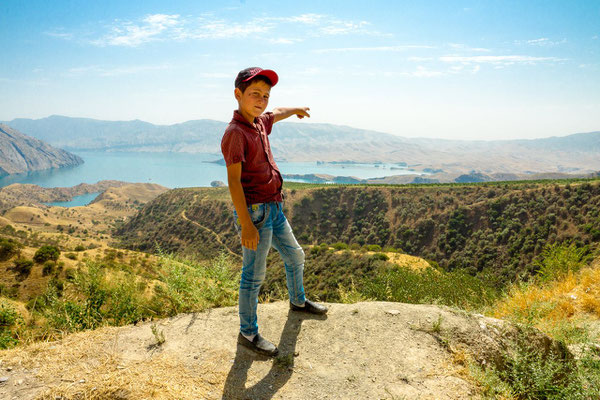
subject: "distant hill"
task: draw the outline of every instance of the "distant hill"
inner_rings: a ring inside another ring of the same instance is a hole
[[[371,162],[402,163],[409,165],[418,177],[421,172],[436,171],[426,177],[432,180],[448,182],[466,174],[476,174],[492,176],[496,174],[523,174],[550,173],[589,174],[600,170],[600,131],[531,140],[473,141],[409,138],[385,133],[329,124],[297,123],[283,122],[275,125],[270,139],[275,157],[278,161]],[[7,123],[12,127],[56,146],[68,149],[88,149],[112,151],[158,151],[220,154],[220,140],[227,123],[213,120],[194,120],[172,125],[155,125],[141,121],[106,121],[83,118],[73,118],[56,115],[40,119],[15,119]]]
[[[17,173],[79,165],[84,162],[81,158],[64,150],[52,146],[42,141],[24,134],[4,124],[0,124],[0,176]]]

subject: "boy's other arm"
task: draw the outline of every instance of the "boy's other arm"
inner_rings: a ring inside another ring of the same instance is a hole
[[[250,217],[248,211],[244,193],[241,183],[241,173],[242,169],[241,162],[238,162],[227,167],[228,185],[231,197],[242,227],[241,244],[247,248],[256,251],[259,239],[259,234]]]
[[[307,112],[311,109],[307,107],[291,108],[280,107],[273,109],[274,123],[289,117],[293,115],[297,115],[297,117],[301,119],[305,117],[311,117]]]

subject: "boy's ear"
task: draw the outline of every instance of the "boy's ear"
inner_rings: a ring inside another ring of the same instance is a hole
[[[235,95],[236,100],[240,101],[243,93],[242,92],[239,88],[235,88],[234,93],[234,97]]]

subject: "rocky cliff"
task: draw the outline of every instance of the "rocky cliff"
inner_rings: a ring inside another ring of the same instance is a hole
[[[5,176],[10,174],[70,166],[74,166],[84,163],[83,159],[73,154],[61,149],[56,148],[44,142],[26,135],[4,124],[0,124],[0,176]]]

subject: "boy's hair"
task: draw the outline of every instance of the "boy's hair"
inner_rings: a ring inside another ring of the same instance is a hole
[[[270,86],[270,87],[273,86],[271,80],[265,76],[261,75],[258,75],[253,78],[245,82],[241,82],[235,87],[240,89],[243,94],[245,91],[252,83],[260,81],[264,82]]]

